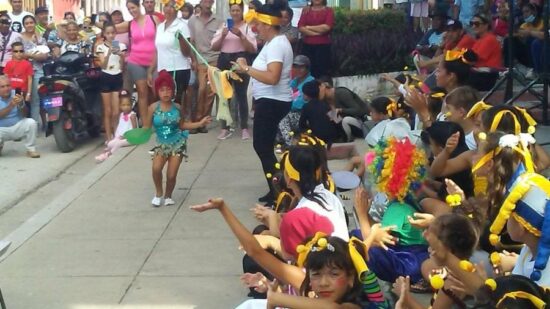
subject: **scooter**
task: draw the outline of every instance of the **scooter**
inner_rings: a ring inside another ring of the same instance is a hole
[[[100,136],[101,122],[101,100],[99,88],[99,71],[91,66],[90,55],[73,52],[66,52],[53,62],[44,66],[44,77],[40,78],[38,89],[41,107],[46,113],[47,125],[46,136],[53,134],[58,148],[62,153],[71,152],[76,146],[76,141],[87,135],[93,138]]]

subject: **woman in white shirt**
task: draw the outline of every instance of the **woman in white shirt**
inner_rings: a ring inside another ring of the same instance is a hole
[[[266,4],[246,14],[245,21],[255,24],[258,32],[259,39],[265,41],[265,45],[250,67],[245,58],[238,58],[235,65],[238,72],[245,73],[251,77],[252,87],[252,95],[256,101],[253,128],[253,146],[260,160],[269,188],[269,192],[258,200],[262,202],[273,203],[274,197],[270,176],[274,173],[276,160],[274,152],[274,144],[279,122],[290,110],[292,98],[292,92],[290,86],[290,75],[293,59],[293,53],[291,45],[285,35],[280,33],[281,10],[285,8],[281,0],[276,0],[270,4]]]
[[[178,1],[170,0],[163,8],[163,12],[165,17],[165,21],[158,25],[155,40],[156,54],[151,65],[148,70],[148,82],[151,88],[153,84],[154,73],[165,70],[172,75],[176,85],[176,91],[175,102],[179,104],[183,103],[183,97],[189,83],[191,64],[189,60],[191,53],[190,49],[184,38],[189,39],[190,35],[188,24],[176,16],[184,1]]]

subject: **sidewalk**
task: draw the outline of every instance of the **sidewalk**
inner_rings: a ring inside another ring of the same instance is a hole
[[[210,196],[223,196],[238,216],[251,228],[255,223],[248,210],[266,189],[259,162],[252,149],[252,141],[242,141],[236,137],[219,143],[215,138],[218,132],[212,131],[208,134],[191,135],[189,145],[190,162],[182,163],[174,196],[177,205],[155,209],[149,204],[154,192],[150,174],[151,162],[147,151],[152,144],[122,150],[104,163],[95,167],[67,188],[62,194],[6,237],[14,243],[0,264],[0,287],[9,308],[233,308],[246,298],[247,291],[239,282],[242,253],[237,249],[238,243],[218,213],[214,212],[199,214],[189,211],[188,206],[206,201]]]

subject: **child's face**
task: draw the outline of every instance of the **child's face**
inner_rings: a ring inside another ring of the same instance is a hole
[[[336,302],[342,299],[349,289],[353,287],[354,277],[342,269],[328,266],[324,266],[321,270],[310,271],[309,276],[312,290],[314,291],[319,298],[327,299]]]
[[[515,216],[510,216],[508,220],[507,221],[507,231],[510,237],[513,241],[519,242],[523,242],[524,238],[525,230],[523,226],[513,217]]]
[[[424,238],[425,238],[429,245],[428,250],[432,259],[439,266],[443,266],[445,262],[447,255],[447,249],[441,241],[437,236],[439,231],[435,224],[432,223],[423,233]]]
[[[24,50],[23,46],[17,46],[12,50],[13,56],[13,58],[17,60],[23,60]]]
[[[372,121],[377,122],[379,122],[385,119],[386,119],[387,116],[385,114],[377,112],[378,111],[372,110],[371,109],[370,114]]]
[[[158,91],[160,100],[164,102],[168,102],[172,99],[173,91],[171,88],[166,86],[162,86]]]
[[[130,113],[132,108],[130,100],[127,98],[123,98],[120,103],[120,108],[121,112],[125,113],[126,114]]]
[[[105,37],[106,41],[111,42],[112,42],[116,35],[116,32],[114,27],[107,27],[103,32],[103,36]]]

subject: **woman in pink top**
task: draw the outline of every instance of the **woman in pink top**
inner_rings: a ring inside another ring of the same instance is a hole
[[[151,92],[147,83],[147,72],[150,65],[155,54],[155,44],[156,26],[159,22],[156,16],[144,15],[141,13],[139,0],[127,0],[127,8],[133,18],[133,20],[116,24],[116,28],[118,33],[128,32],[129,36],[128,55],[126,58],[127,64],[127,71],[131,83],[136,85],[138,96],[138,101],[139,117],[146,117],[149,103],[149,96]]]
[[[306,55],[311,60],[311,74],[317,78],[324,75],[328,75],[330,70],[330,58],[331,41],[330,34],[334,25],[334,13],[332,9],[326,6],[326,0],[312,0],[311,6],[303,9],[298,25],[299,30],[303,36],[303,45],[302,54]]]
[[[257,47],[256,37],[252,30],[243,20],[243,0],[229,0],[230,12],[231,18],[217,31],[212,40],[212,50],[221,52],[218,59],[217,67],[222,70],[226,70],[231,68],[231,63],[241,57],[247,58],[247,54],[256,53]],[[248,130],[248,112],[247,91],[249,80],[249,76],[245,74],[240,74],[243,81],[231,81],[236,92],[230,101],[230,109],[233,120],[237,123],[237,119],[240,119],[239,123],[242,131],[242,139],[246,140],[250,138]],[[217,138],[222,140],[228,138],[232,134],[229,127],[226,122],[222,120],[221,124],[222,130]]]

